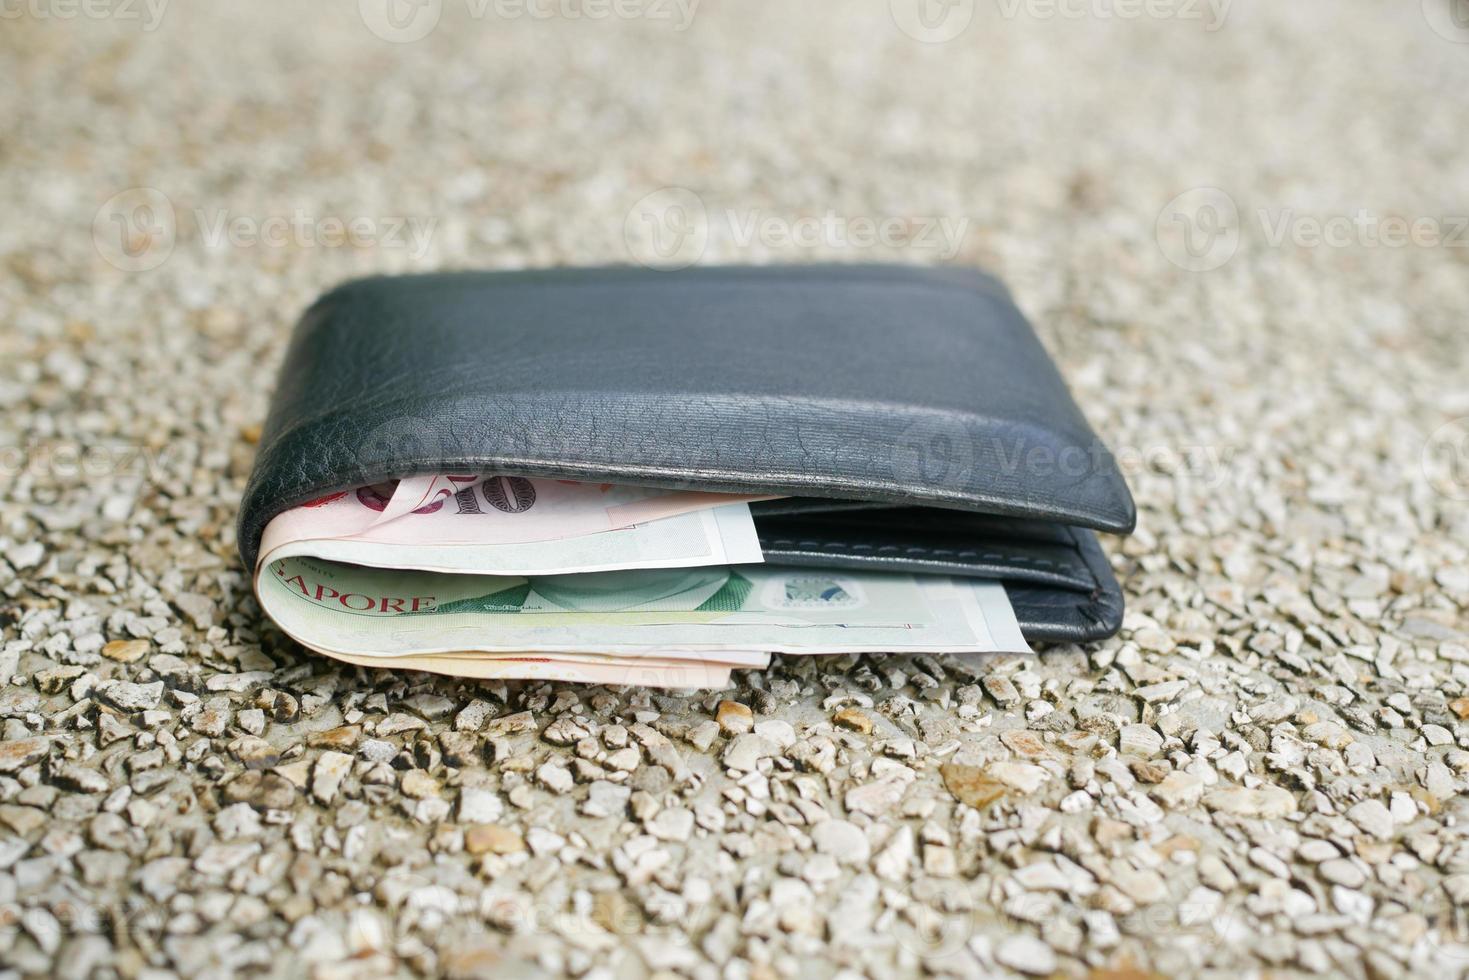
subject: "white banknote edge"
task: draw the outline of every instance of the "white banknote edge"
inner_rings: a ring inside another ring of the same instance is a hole
[[[639,661],[711,663],[732,669],[768,669],[772,654],[761,651],[721,650],[716,652],[670,648],[661,648],[653,657],[638,657]],[[505,658],[549,656],[589,662],[600,662],[627,659],[617,655],[586,651],[537,650],[513,652],[486,652],[466,650],[432,655],[450,660],[466,660],[486,658]]]
[[[541,575],[594,572],[646,568],[670,568],[761,563],[764,559],[748,503],[741,502],[664,518],[657,522],[690,521],[699,523],[710,550],[701,555],[680,555],[663,558],[617,558],[609,561],[568,567],[563,563],[537,564],[523,559],[505,561],[507,555],[554,551],[555,542],[514,542],[502,546],[479,543],[454,543],[421,548],[361,541],[351,538],[310,538],[291,540],[262,553],[256,565],[257,594],[261,571],[274,561],[292,557],[308,557],[363,566],[433,572],[443,574]],[[564,540],[586,540],[608,535],[637,534],[644,524]],[[444,564],[420,556],[436,552],[454,555],[454,564]],[[268,527],[264,540],[271,539]]]
[[[1021,631],[1013,607],[1003,585],[999,582],[987,581],[970,590],[975,605],[965,607],[977,631],[981,626],[988,634],[996,652],[1029,654],[1033,652]]]
[[[731,666],[702,661],[658,663],[644,660],[596,662],[571,660],[554,654],[537,653],[518,658],[505,657],[453,658],[431,655],[407,656],[390,658],[364,657],[324,650],[316,651],[342,662],[373,669],[395,669],[420,671],[475,680],[521,680],[682,689],[720,690],[730,686]]]
[[[725,564],[742,564],[763,563],[764,559],[753,517],[748,501],[722,506],[699,512],[716,526],[710,537],[721,547],[725,555]]]

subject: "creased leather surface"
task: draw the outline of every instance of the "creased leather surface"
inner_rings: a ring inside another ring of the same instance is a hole
[[[241,558],[252,566],[263,526],[278,512],[328,491],[416,472],[478,470],[801,497],[800,518],[761,517],[774,554],[831,564],[880,562],[1006,578],[1027,604],[1027,635],[1083,639],[1115,631],[1121,595],[1104,561],[1092,568],[1085,528],[1127,533],[1135,520],[1134,504],[1110,454],[1091,431],[1045,352],[1001,285],[978,271],[881,266],[696,268],[672,273],[626,268],[440,274],[363,280],[338,287],[306,311],[290,344],[240,515]],[[877,502],[886,509],[822,514],[813,499]]]

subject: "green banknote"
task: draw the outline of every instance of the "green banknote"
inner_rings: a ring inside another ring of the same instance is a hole
[[[890,573],[748,565],[523,576],[456,574],[365,567],[308,557],[290,557],[271,562],[259,579],[259,597],[268,614],[289,634],[313,649],[360,658],[388,658],[455,653],[553,652],[652,657],[663,651],[764,651],[789,653],[902,652],[967,653],[1028,651],[1002,585],[988,581]]]

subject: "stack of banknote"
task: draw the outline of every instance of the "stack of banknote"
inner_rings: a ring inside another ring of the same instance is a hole
[[[359,665],[423,670],[474,678],[521,678],[664,687],[722,688],[731,670],[766,667],[771,654],[1022,652],[1028,650],[1002,586],[982,579],[765,565],[749,505],[756,497],[510,476],[425,475],[334,493],[284,512],[266,526],[254,583],[262,607],[288,635],[316,651]]]

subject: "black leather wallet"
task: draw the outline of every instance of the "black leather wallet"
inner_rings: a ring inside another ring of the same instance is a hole
[[[974,270],[883,266],[714,267],[665,272],[628,268],[564,269],[500,273],[465,272],[357,280],[327,293],[304,314],[289,348],[240,515],[238,539],[243,560],[253,570],[263,528],[275,514],[326,493],[414,473],[476,471],[781,496],[751,505],[767,561],[791,565],[865,567],[1002,580],[1027,640],[1087,641],[1111,635],[1121,626],[1122,594],[1092,530],[1128,534],[1135,524],[1135,505],[1113,458],[1092,432],[1030,327],[998,280]]]

